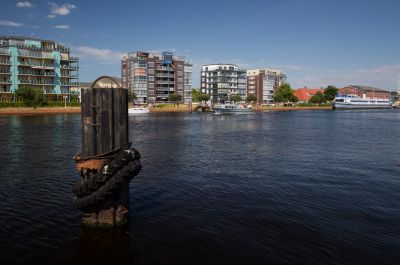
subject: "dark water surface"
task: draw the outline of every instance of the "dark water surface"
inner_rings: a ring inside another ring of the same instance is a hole
[[[130,223],[126,229],[104,232],[82,228],[81,223],[82,213],[73,206],[71,186],[79,177],[75,171],[72,156],[81,150],[80,115],[16,116],[0,117],[0,264],[400,264],[400,112],[396,110],[374,111],[309,111],[230,116],[191,114],[161,114],[130,118],[130,138],[142,155],[143,169],[130,185]]]

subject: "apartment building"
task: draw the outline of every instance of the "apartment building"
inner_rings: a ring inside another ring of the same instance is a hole
[[[122,86],[127,88],[134,92],[140,102],[148,102],[167,101],[170,94],[175,93],[181,95],[183,101],[187,100],[191,94],[192,86],[192,65],[185,61],[185,57],[176,56],[171,53],[165,52],[161,54],[149,52],[136,51],[130,53],[121,60],[121,72]]]
[[[78,58],[70,56],[70,49],[53,41],[26,37],[6,36],[0,36],[0,97],[5,98],[13,96],[20,86],[28,86],[42,89],[45,94],[49,96],[53,95],[70,94],[72,89],[78,87]]]
[[[256,96],[258,104],[270,104],[274,102],[274,97],[275,93],[278,88],[286,79],[286,74],[281,70],[264,68],[266,69],[261,69],[247,70],[247,95],[252,95]]]
[[[245,100],[246,94],[246,70],[240,70],[238,66],[231,64],[211,64],[202,66],[201,77],[201,92],[211,95],[212,102],[219,102],[228,99],[230,95],[238,95],[242,97],[242,100]]]

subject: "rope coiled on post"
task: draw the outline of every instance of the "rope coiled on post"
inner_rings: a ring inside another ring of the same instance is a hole
[[[98,170],[82,169],[81,172],[81,180],[74,185],[73,190],[76,197],[75,204],[77,207],[82,209],[99,203],[105,200],[108,196],[112,195],[113,191],[118,188],[121,183],[126,179],[130,180],[140,171],[141,167],[140,158],[141,158],[140,153],[135,149],[135,148],[122,150],[117,153],[110,159],[108,163]]]

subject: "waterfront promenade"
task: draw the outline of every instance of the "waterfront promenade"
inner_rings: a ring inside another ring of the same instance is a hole
[[[74,113],[80,113],[81,110],[80,107],[66,107],[68,108],[60,107],[46,107],[32,108],[21,107],[17,108],[0,108],[0,115],[40,115],[51,114]],[[329,110],[332,108],[329,106],[309,106],[305,107],[297,106],[257,106],[252,110],[257,112],[266,111],[288,111],[311,110]],[[179,106],[175,106],[171,105],[160,107],[153,107],[149,108],[151,113],[189,113],[190,109],[188,105],[184,104],[179,104]]]

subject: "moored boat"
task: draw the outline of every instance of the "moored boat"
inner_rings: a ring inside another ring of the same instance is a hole
[[[149,109],[144,107],[132,107],[134,108],[129,108],[128,110],[128,114],[131,115],[135,115],[146,114],[150,113]]]
[[[225,103],[223,104],[218,104],[213,107],[214,113],[217,114],[249,114],[253,113],[251,107],[244,107],[244,106],[232,103]]]
[[[387,108],[391,108],[391,103],[389,99],[371,98],[365,97],[360,97],[357,95],[337,95],[332,103],[332,108],[335,109],[374,109]]]

